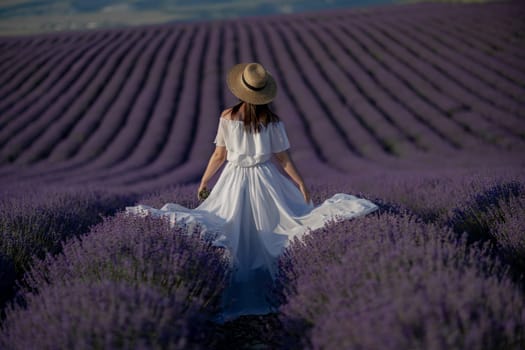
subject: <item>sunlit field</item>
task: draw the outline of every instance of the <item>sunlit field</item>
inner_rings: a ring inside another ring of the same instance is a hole
[[[411,3],[312,13],[68,32],[0,38],[0,349],[185,348],[387,349],[525,349],[525,84],[525,9],[520,0],[479,3]],[[280,273],[272,292],[276,313],[261,317],[245,317],[221,326],[211,323],[229,274],[227,252],[211,245],[194,229],[171,227],[163,220],[125,215],[125,206],[141,203],[159,207],[169,201],[195,208],[197,186],[211,153],[221,110],[237,102],[225,86],[226,71],[237,62],[262,62],[276,79],[279,93],[272,106],[284,122],[292,147],[290,153],[309,186],[317,205],[336,192],[350,193],[377,202],[381,209],[365,217],[334,223],[292,242],[280,260]]]

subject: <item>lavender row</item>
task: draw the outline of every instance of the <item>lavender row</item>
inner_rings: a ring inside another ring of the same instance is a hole
[[[399,24],[391,24],[396,26],[402,36],[399,40],[404,41],[410,40],[417,46],[427,47],[427,50],[418,50],[418,52],[436,67],[439,67],[440,72],[454,81],[459,86],[451,85],[446,86],[452,91],[458,90],[457,98],[460,98],[469,106],[485,118],[487,118],[510,134],[509,136],[516,136],[512,129],[521,130],[521,124],[514,114],[503,111],[496,106],[492,100],[484,97],[480,89],[480,85],[474,81],[472,77],[468,75],[462,67],[458,67],[450,62],[447,56],[441,57],[444,59],[436,59],[442,55],[431,49],[436,44],[424,38],[418,38],[421,34],[414,32],[407,31],[405,27],[400,27]],[[505,119],[491,118],[490,114],[499,115],[507,115]],[[446,55],[447,50],[443,50]]]
[[[386,54],[390,51],[395,52],[397,59],[402,59],[408,65],[406,70],[404,67],[401,71],[399,67],[395,67],[389,71],[397,75],[397,79],[392,80],[391,84],[398,84],[399,80],[403,82],[406,78],[404,76],[409,77],[413,76],[413,72],[420,72],[423,76],[423,84],[427,79],[427,84],[436,85],[440,86],[446,83],[440,75],[434,72],[435,68],[439,68],[442,62],[435,62],[440,64],[433,64],[433,56],[425,52],[425,47],[416,50],[412,45],[408,46],[405,42],[408,42],[414,33],[405,31],[402,37],[396,38],[396,31],[392,30],[393,25],[387,25],[392,22],[387,21],[383,22],[378,23],[372,22],[361,28],[367,32],[377,28],[380,32],[388,38],[382,41],[388,48],[388,50],[382,49],[378,50],[378,56],[382,51]],[[429,87],[423,86],[418,90],[414,91],[424,98],[426,103],[435,104],[438,109],[441,109],[440,114],[447,115],[451,114],[454,117],[454,112],[468,107],[468,105],[462,104],[458,104],[460,101],[452,102],[457,99],[457,95],[451,93],[448,98],[440,93],[433,93],[429,95]],[[466,134],[460,130],[454,132],[457,134],[468,136],[471,128],[476,132],[477,123],[468,123],[463,120],[458,120],[457,118],[451,118],[451,120],[465,130]],[[422,55],[429,56],[424,59],[418,59],[415,66],[412,56],[418,57]],[[484,134],[493,128],[486,128],[481,135],[472,135],[475,136],[485,136]],[[407,81],[409,87],[420,85]],[[424,76],[432,74],[429,79]],[[421,117],[425,116],[429,113],[423,113]],[[432,66],[428,64],[427,61],[432,62]],[[396,72],[403,72],[403,76]],[[446,93],[446,89],[439,89]],[[384,54],[378,57],[383,59]],[[437,117],[432,120],[441,120]],[[392,91],[397,91],[393,86]],[[478,116],[477,120],[483,121]],[[408,23],[402,27],[404,28],[409,24]],[[456,80],[455,76],[451,79]],[[420,42],[428,42],[428,40]]]
[[[91,143],[99,149],[96,153],[91,154],[90,158],[84,159],[81,162],[77,161],[72,173],[77,175],[78,180],[85,178],[102,178],[100,168],[106,169],[112,165],[109,163],[100,165],[104,157],[109,157],[116,152],[120,152],[120,155],[126,149],[129,142],[138,142],[136,138],[131,137],[127,138],[127,144],[125,138],[119,139],[120,132],[115,130],[115,127],[108,125],[104,129],[106,130],[105,134],[110,135],[111,131],[113,136],[118,135],[113,139],[109,139],[99,132],[95,133],[93,138],[88,140],[88,144]],[[175,133],[171,133],[169,137],[177,137],[178,139],[186,133],[187,128],[177,128]],[[140,124],[131,122],[126,124],[128,128],[124,130],[139,132],[137,128]],[[148,113],[136,113],[136,117],[146,117]],[[100,148],[100,144],[109,143],[106,147],[106,151]],[[125,86],[133,88],[134,84],[127,82]],[[108,176],[112,175],[112,171],[104,172]],[[122,98],[126,98],[127,94],[121,93]],[[141,56],[145,59],[152,56],[151,55]],[[132,149],[140,152],[141,150],[135,147]],[[96,157],[100,153],[103,158]],[[170,119],[174,119],[176,116],[170,116]],[[171,143],[165,145],[167,148]],[[155,169],[154,166],[148,169]],[[186,36],[185,40],[190,40]],[[173,158],[173,153],[171,153],[171,158]],[[165,132],[170,130],[162,130]],[[101,135],[104,139],[100,139]],[[134,153],[129,151],[126,153]],[[164,113],[169,112],[164,110]],[[154,134],[155,138],[158,135]],[[189,119],[183,118],[187,121]],[[181,133],[179,134],[179,129]],[[183,82],[178,83],[182,84]]]
[[[119,176],[131,170],[139,170],[146,166],[150,166],[161,153],[163,148],[164,142],[172,130],[170,126],[174,118],[174,111],[177,107],[179,96],[176,94],[180,91],[184,81],[184,72],[183,68],[187,63],[188,44],[189,44],[192,32],[188,30],[180,30],[179,32],[171,34],[162,47],[162,55],[156,62],[155,68],[162,80],[158,82],[156,94],[154,95],[156,99],[154,104],[150,105],[150,117],[148,121],[148,127],[143,130],[143,136],[136,139],[137,145],[133,148],[133,152],[125,159],[112,168],[110,172],[106,172],[103,176]],[[179,77],[177,80],[170,77]]]
[[[2,276],[0,285],[1,305],[11,298],[16,291],[15,281],[20,280],[24,273],[28,270],[35,259],[43,259],[46,253],[55,254],[60,252],[64,241],[72,237],[86,233],[90,226],[100,222],[103,216],[112,214],[124,206],[133,202],[135,195],[131,194],[124,195],[106,191],[89,186],[80,188],[73,188],[50,186],[46,186],[40,183],[33,183],[30,187],[16,186],[9,188],[2,188],[0,204],[0,230],[2,234],[0,238],[0,275]]]
[[[176,114],[169,116],[174,119],[171,122],[171,130],[167,137],[162,149],[159,153],[155,162],[151,167],[139,169],[134,173],[124,175],[127,182],[133,182],[137,179],[148,179],[170,171],[184,164],[188,159],[192,147],[199,146],[194,144],[194,137],[202,118],[208,122],[214,125],[214,120],[218,120],[218,115],[207,116],[203,116],[196,107],[200,104],[197,91],[203,89],[200,79],[205,72],[200,70],[205,70],[203,62],[204,62],[211,34],[209,28],[197,28],[192,39],[191,51],[185,57],[187,65],[183,66],[185,81],[181,82],[180,94],[177,101]],[[216,104],[217,100],[210,100],[210,104]]]
[[[474,50],[479,54],[469,57],[479,62],[477,67],[483,67],[490,70],[495,74],[499,75],[500,79],[504,79],[501,83],[509,89],[505,91],[512,96],[515,85],[520,85],[520,83],[525,77],[521,69],[521,65],[518,57],[513,57],[506,54],[507,50],[512,50],[512,45],[507,44],[507,40],[512,39],[512,36],[516,36],[514,32],[507,30],[492,34],[490,30],[497,26],[498,21],[495,21],[495,26],[491,27],[484,35],[480,35],[478,31],[481,25],[474,22],[473,19],[468,17],[463,19],[461,26],[458,25],[457,17],[451,17],[447,23],[440,21],[434,21],[441,32],[446,32],[449,38],[453,38],[458,44],[467,46]]]
[[[416,27],[419,33],[427,35],[434,39],[433,42],[434,47],[445,47],[441,51],[443,55],[449,54],[445,57],[455,62],[458,67],[469,74],[473,79],[471,85],[477,85],[482,84],[491,87],[491,89],[486,89],[478,90],[479,95],[484,99],[493,103],[500,109],[523,116],[519,108],[523,105],[523,101],[516,101],[516,95],[523,90],[523,86],[508,81],[508,78],[495,68],[499,65],[494,62],[479,62],[486,54],[481,50],[476,50],[474,55],[466,54],[458,55],[459,48],[464,47],[465,43],[457,40],[452,36],[443,36],[441,30],[432,26],[424,28]],[[508,74],[515,74],[517,79],[524,78],[524,75],[514,70],[507,66],[499,66]],[[469,64],[464,63],[469,61]]]
[[[301,79],[301,84],[308,88],[311,93],[311,97],[305,96],[303,97],[313,99],[319,106],[319,114],[323,113],[336,131],[342,143],[348,151],[358,157],[362,157],[361,145],[357,144],[348,125],[345,121],[352,113],[341,103],[341,96],[338,96],[333,85],[327,77],[322,73],[324,65],[322,61],[317,58],[315,52],[324,51],[320,48],[310,46],[311,42],[308,35],[303,38],[298,32],[282,24],[275,22],[272,27],[276,29],[279,36],[283,42],[283,46],[287,49],[294,65],[304,71],[309,72],[309,74],[302,74],[298,72]],[[388,139],[391,135],[389,125],[385,125],[382,139]]]
[[[2,123],[6,123],[5,113],[20,97],[28,94],[33,86],[33,88],[43,81],[46,71],[40,68],[45,67],[45,61],[52,59],[59,59],[59,54],[61,50],[64,54],[72,54],[60,49],[48,42],[44,47],[39,50],[32,50],[28,52],[17,50],[12,50],[13,58],[2,70],[2,80],[8,82],[0,89],[0,93],[2,97],[2,101],[0,108],[3,116]],[[36,53],[37,59],[32,56]],[[5,51],[10,53],[10,50]],[[33,85],[34,81],[37,84]]]
[[[70,167],[77,166],[89,156],[96,154],[96,150],[92,149],[88,149],[84,158],[80,157],[80,152],[85,146],[88,141],[100,133],[99,128],[103,127],[104,117],[114,103],[123,86],[123,83],[128,76],[126,72],[128,68],[127,64],[126,57],[133,57],[133,49],[140,47],[140,38],[144,36],[144,33],[138,32],[129,32],[124,36],[122,44],[115,47],[111,54],[104,63],[101,70],[94,80],[93,85],[94,90],[89,91],[93,97],[84,114],[77,121],[74,125],[69,126],[67,133],[62,138],[58,139],[52,150],[50,151],[49,160],[55,162],[60,161],[66,164]],[[104,141],[100,137],[97,141],[102,143]],[[63,162],[69,159],[71,161]]]
[[[302,242],[296,240],[288,249],[280,261],[280,287],[275,295],[282,304],[280,310],[286,336],[282,341],[288,346],[317,349],[330,348],[387,348],[392,349],[423,348],[428,349],[459,348],[519,348],[525,345],[525,305],[521,291],[498,262],[493,260],[487,247],[469,244],[449,229],[422,222],[409,215],[382,214],[328,225],[323,229],[311,232]]]
[[[386,81],[391,89],[411,112],[416,119],[450,146],[457,148],[470,148],[474,142],[472,135],[454,120],[447,116],[448,111],[464,107],[452,96],[447,96],[442,89],[436,89],[434,82],[434,76],[422,77],[415,74],[414,60],[407,56],[407,50],[403,49],[403,43],[393,41],[374,30],[374,26],[359,26],[359,30],[354,31],[356,36],[360,38],[375,53],[370,56],[376,58],[385,71],[390,72],[395,75],[395,79]],[[392,31],[385,22],[384,26],[386,32]],[[432,70],[430,66],[424,72],[428,75]],[[424,65],[424,60],[417,64]]]
[[[89,106],[84,117],[80,119],[70,132],[63,140],[58,139],[59,145],[51,154],[50,158],[54,161],[63,159],[66,153],[70,159],[66,162],[62,162],[49,173],[51,175],[76,169],[81,165],[86,163],[100,152],[107,141],[115,131],[116,124],[106,126],[108,122],[112,123],[119,122],[118,118],[104,118],[105,112],[116,113],[113,108],[118,105],[113,102],[119,95],[131,69],[128,65],[132,63],[133,57],[127,50],[131,49],[140,50],[140,45],[135,45],[134,40],[144,38],[145,33],[133,31],[125,39],[125,45],[119,45],[104,66],[104,70],[99,74],[103,77],[106,73],[110,83],[103,84],[105,93],[96,92],[97,98],[94,103]],[[73,174],[69,173],[68,175],[59,177],[60,181],[71,178]],[[46,167],[37,165],[36,168],[40,170]]]
[[[525,183],[515,182],[496,184],[482,192],[471,196],[461,205],[453,210],[447,222],[456,232],[467,232],[470,240],[488,240],[492,242],[500,254],[514,270],[519,278],[525,269],[525,187]]]
[[[55,51],[67,40],[55,38],[54,40],[40,40],[40,45],[34,45],[27,47],[20,47],[20,45],[14,45],[10,47],[6,47],[2,52],[5,58],[2,63],[2,79],[9,80],[9,83],[3,86],[0,90],[4,102],[7,94],[13,89],[13,84],[19,85],[26,78],[30,76],[27,71],[27,65],[34,69],[32,73],[37,72],[37,70],[45,60],[57,56],[52,54],[52,51]],[[13,42],[21,43],[23,41],[12,37]],[[38,59],[34,59],[33,55],[37,55]],[[23,75],[19,75],[18,73],[24,73]]]
[[[47,255],[45,259],[36,263],[26,275],[24,281],[26,286],[17,296],[16,303],[10,304],[0,337],[0,343],[9,344],[14,348],[25,348],[28,337],[54,348],[107,346],[122,348],[149,346],[156,348],[205,348],[211,318],[218,309],[221,292],[229,275],[229,263],[225,252],[202,239],[198,227],[191,230],[177,226],[171,228],[169,222],[161,218],[126,214],[122,212],[93,227],[89,233],[80,239],[69,240],[64,246],[62,254],[55,257]],[[49,319],[45,327],[35,334],[34,329],[44,319]]]
[[[308,31],[304,28],[306,24],[302,24],[291,30],[296,38],[292,40],[298,42],[304,49],[304,55],[296,55],[300,57],[312,57],[313,60],[304,61],[300,64],[313,72],[318,72],[319,75],[312,75],[314,86],[319,86],[318,95],[322,101],[331,101],[322,109],[333,108],[334,126],[345,131],[348,146],[359,154],[363,155],[363,149],[369,148],[367,144],[362,144],[358,135],[367,132],[380,149],[375,156],[379,162],[389,157],[396,156],[410,157],[412,152],[418,152],[418,148],[413,145],[407,145],[404,132],[391,122],[389,118],[385,118],[384,114],[369,106],[367,102],[363,103],[358,102],[353,96],[359,95],[368,100],[368,96],[362,89],[358,82],[350,77],[345,81],[336,82],[347,74],[336,73],[330,74],[320,67],[331,61],[329,57],[323,54],[327,52],[325,43],[316,38],[315,31]],[[351,73],[359,79],[364,76],[351,69]],[[344,87],[351,85],[356,85],[357,90],[351,90]],[[306,67],[315,62],[317,67],[310,66],[311,70]],[[363,132],[359,131],[359,127],[364,128]],[[366,155],[371,158],[374,156]]]
[[[399,58],[391,55],[392,51],[404,51],[399,49],[400,43],[393,43],[371,30],[372,26],[350,26],[343,24],[343,32],[352,33],[363,42],[372,54],[369,56],[376,59],[386,72],[396,75],[394,80],[383,79],[388,88],[406,107],[416,119],[420,123],[447,144],[455,149],[472,146],[472,136],[451,120],[445,116],[445,112],[440,105],[444,105],[449,108],[460,103],[452,99],[444,97],[441,91],[436,92],[432,86],[433,77],[422,79],[414,73],[413,61],[408,64],[399,62]]]
[[[102,45],[101,50],[102,48],[102,52],[106,52],[107,54],[114,55],[114,54],[119,51],[115,51],[115,49],[121,48],[121,50],[125,50],[125,46],[121,44],[123,43],[121,42],[116,42],[114,48],[110,43],[109,47],[108,45]],[[96,107],[96,104],[92,104],[89,109],[83,111],[86,113],[88,118],[91,117],[97,118],[99,117],[99,113],[93,114],[91,114],[91,108]],[[48,124],[54,119],[58,118],[62,118],[62,115],[57,116],[56,114],[51,114],[51,112],[49,112],[47,116],[49,118],[42,121],[49,123]],[[78,138],[80,137],[80,142],[85,145],[86,144],[88,140],[87,139],[86,140],[84,135],[73,135]],[[105,61],[101,61],[102,66],[106,65],[109,61],[103,62]],[[100,71],[95,73],[98,75],[101,73],[107,73],[104,71]],[[84,76],[86,77],[86,82],[89,83],[90,81],[88,76]],[[109,88],[111,88],[111,84],[108,86],[104,86],[104,89]],[[46,101],[44,99],[40,99],[41,103],[45,103]],[[58,143],[62,140],[59,138],[54,142]],[[51,107],[53,106],[53,104],[49,105],[49,101],[47,101],[47,105]],[[82,92],[85,94],[88,92],[92,92],[90,90]],[[98,59],[99,60],[105,57],[99,56]],[[72,150],[72,152],[76,152],[78,150]],[[84,118],[80,118],[77,120],[81,120]],[[112,96],[109,94],[105,95],[108,96]],[[80,72],[80,74],[84,73],[85,72]],[[64,82],[66,82],[65,79]],[[50,125],[53,126],[53,124]]]
[[[202,321],[195,311],[185,309],[182,302],[183,297],[177,293],[167,296],[155,289],[145,285],[136,285],[122,281],[103,280],[97,282],[76,281],[66,286],[50,286],[37,295],[31,294],[26,297],[27,309],[20,308],[11,312],[5,328],[0,335],[0,345],[6,349],[24,349],[33,348],[37,343],[40,349],[69,349],[117,348],[178,349],[200,348],[195,345],[202,336]]]
[[[92,168],[105,168],[110,167],[133,152],[135,144],[140,137],[143,130],[147,127],[151,112],[150,109],[156,98],[155,94],[158,90],[157,86],[161,78],[160,73],[160,67],[166,63],[164,55],[159,54],[164,42],[168,37],[169,33],[155,32],[148,43],[148,45],[134,64],[132,79],[128,81],[126,87],[130,86],[130,90],[124,96],[128,105],[123,114],[123,118],[119,127],[115,128],[108,147],[105,148],[98,157],[91,162]]]
[[[259,31],[256,35],[261,35],[269,47],[272,47],[272,51],[276,58],[280,71],[286,74],[286,85],[295,108],[298,108],[309,128],[317,131],[311,135],[317,145],[323,145],[320,151],[321,159],[329,165],[338,166],[345,166],[345,164],[337,164],[337,158],[343,157],[349,159],[353,159],[357,158],[351,151],[344,142],[344,138],[339,131],[335,129],[330,119],[324,116],[327,112],[322,109],[311,85],[306,85],[299,67],[294,60],[296,59],[286,46],[281,35],[276,29],[268,27],[261,26],[253,29]],[[330,143],[323,143],[324,139],[329,139]]]
[[[319,34],[324,36],[324,41],[328,48],[338,53],[342,67],[351,78],[360,94],[344,91],[350,96],[355,95],[362,96],[363,101],[355,97],[350,97],[353,105],[366,123],[380,130],[384,124],[391,124],[401,135],[404,143],[412,143],[412,147],[421,150],[428,150],[431,144],[433,150],[450,149],[450,142],[434,129],[431,124],[415,112],[410,106],[410,101],[405,98],[406,94],[398,96],[405,90],[400,82],[405,78],[395,70],[381,67],[382,60],[378,60],[376,52],[372,51],[356,36],[357,30],[346,31],[341,27],[319,23],[319,27],[323,29]],[[390,147],[394,147],[395,143],[390,143]],[[380,50],[386,55],[386,50]],[[392,101],[396,101],[397,107]]]
[[[471,155],[477,157],[488,152],[495,156],[520,151],[523,146],[523,121],[506,105],[523,103],[507,95],[511,83],[503,77],[484,78],[479,67],[471,74],[461,59],[482,57],[475,62],[486,62],[482,44],[466,55],[452,52],[458,45],[458,38],[429,40],[436,34],[435,24],[416,33],[412,28],[427,20],[447,22],[453,7],[431,4],[424,6],[385,7],[367,11],[348,11],[320,16],[304,15],[194,24],[182,24],[100,31],[98,35],[76,32],[46,39],[49,47],[78,49],[63,59],[69,66],[57,70],[36,66],[13,76],[17,77],[35,72],[49,77],[33,84],[39,92],[54,81],[57,86],[31,107],[36,97],[24,84],[18,99],[12,100],[0,136],[5,164],[13,162],[15,167],[5,167],[1,172],[12,181],[38,179],[65,183],[95,183],[133,188],[161,187],[169,183],[196,181],[206,162],[220,109],[234,102],[224,85],[225,71],[240,60],[260,60],[274,73],[281,89],[274,106],[286,123],[298,159],[305,164],[315,163],[320,167],[307,167],[313,172],[351,171],[356,172],[385,168],[419,167],[421,163],[438,163]],[[514,26],[505,24],[507,7],[484,5],[468,16],[473,26],[493,10],[501,11],[493,20],[500,24],[496,37],[513,31]],[[114,34],[118,40],[106,55],[87,49],[84,44],[93,49],[112,39],[102,33]],[[67,87],[69,91],[51,105],[50,98]],[[488,95],[480,90],[484,85],[495,91]],[[489,99],[506,96],[503,104]],[[49,57],[41,62],[49,65],[54,58]],[[65,74],[64,79],[56,80],[59,71]],[[465,42],[477,40],[469,33]],[[5,91],[17,97],[17,89]],[[67,35],[79,38],[74,44]],[[424,14],[428,9],[436,9],[435,13]],[[23,162],[32,164],[23,170]],[[451,58],[448,63],[438,58]],[[77,54],[79,62],[72,64]],[[92,69],[100,72],[93,76]]]
[[[59,74],[54,76],[53,82],[47,91],[39,91],[44,88],[32,90],[33,100],[38,92],[43,93],[34,103],[28,102],[27,109],[20,115],[16,118],[15,122],[9,125],[4,130],[3,136],[11,136],[5,145],[2,155],[3,161],[12,158],[16,159],[25,147],[29,146],[34,139],[40,137],[43,131],[52,126],[55,121],[62,119],[62,114],[81,91],[82,75],[86,74],[86,70],[97,60],[92,59],[103,50],[106,43],[103,40],[94,45],[87,45],[79,52],[75,54],[71,54],[66,50],[67,54],[59,66],[63,69],[53,68],[52,72]],[[16,115],[21,111],[15,111]]]
[[[156,35],[155,31],[143,32],[139,40],[132,46],[130,51],[121,53],[122,61],[119,60],[117,70],[111,79],[115,79],[115,84],[110,85],[112,90],[107,91],[113,98],[108,104],[105,110],[105,115],[96,126],[98,127],[90,133],[90,137],[80,144],[81,146],[75,155],[74,160],[74,164],[76,169],[84,163],[95,161],[100,155],[111,149],[110,145],[122,128],[125,128],[130,117],[130,112],[138,92],[141,87],[141,80],[144,78],[146,69],[143,63],[150,58],[144,55],[153,44],[152,38]]]
[[[461,78],[463,74],[448,64],[442,64],[447,61],[431,59],[427,53],[426,56],[439,71],[441,75],[454,81],[456,85],[448,86],[451,88],[450,93],[460,97],[464,102],[463,108],[458,109],[454,109],[447,111],[447,115],[456,120],[466,129],[470,129],[485,141],[499,145],[505,146],[515,144],[517,140],[521,138],[520,134],[515,132],[521,127],[514,123],[518,128],[515,130],[509,127],[513,115],[502,122],[501,117],[506,114],[494,107],[492,100],[484,100],[479,97],[478,92],[478,86],[471,87],[465,84]],[[470,118],[465,119],[464,115],[469,115]]]
[[[108,67],[107,62],[108,58],[114,54],[115,50],[122,46],[123,41],[113,40],[110,41],[110,45],[104,45],[102,50],[95,55],[94,59],[88,59],[89,65],[82,69],[80,67],[81,74],[75,78],[75,82],[68,90],[67,95],[73,95],[75,97],[68,101],[63,101],[65,107],[61,108],[62,113],[59,119],[54,120],[50,118],[46,120],[47,124],[45,129],[40,131],[39,136],[36,141],[26,148],[24,154],[19,157],[19,162],[26,163],[33,163],[49,157],[54,148],[67,136],[81,117],[85,115],[95,99],[102,93],[103,87],[108,78],[104,73],[103,67]],[[82,93],[80,97],[76,96],[80,92]]]
[[[72,59],[81,57],[82,53],[86,51],[88,46],[80,46],[78,50],[56,47],[53,43],[49,43],[48,52],[35,57],[33,56],[34,52],[28,56],[31,61],[19,60],[19,62],[24,64],[19,67],[15,65],[6,70],[4,74],[10,72],[1,78],[7,83],[3,86],[8,90],[4,92],[2,102],[0,106],[2,113],[2,126],[13,122],[14,117],[30,107],[27,105],[36,100],[35,95],[47,91],[67,67],[63,66],[56,67],[59,63],[68,58]]]
[[[336,192],[363,193],[395,208],[399,211],[409,212],[427,222],[450,228],[458,234],[466,233],[470,242],[481,241],[488,241],[493,245],[495,252],[518,276],[523,270],[525,236],[524,231],[519,229],[525,222],[519,219],[525,212],[525,179],[518,168],[504,170],[451,170],[437,174],[433,172],[392,173],[355,179],[352,187],[345,184],[333,185],[331,191]],[[326,196],[330,194],[323,190],[321,195]],[[323,188],[323,184],[316,184],[318,188]]]
[[[335,101],[330,104],[337,108],[334,115],[341,120],[346,135],[367,158],[371,158],[381,162],[389,158],[384,153],[391,155],[396,154],[389,146],[386,138],[382,136],[383,132],[376,125],[384,123],[376,112],[365,116],[360,112],[358,105],[365,102],[358,102],[358,96],[362,94],[363,100],[367,97],[359,80],[366,76],[362,74],[353,74],[360,70],[353,67],[356,57],[349,51],[345,51],[340,45],[335,45],[322,29],[321,24],[316,25],[311,21],[300,23],[292,23],[296,37],[300,36],[304,42],[309,44],[310,51],[316,61],[321,74],[324,74],[334,95],[331,99]],[[391,126],[386,126],[388,133],[392,134]],[[333,99],[336,95],[337,100]]]
[[[185,164],[194,145],[193,140],[196,132],[205,132],[210,133],[210,125],[205,125],[209,123],[214,124],[218,119],[218,115],[210,116],[205,116],[205,120],[207,119],[212,120],[204,122],[202,128],[198,128],[199,120],[201,116],[198,109],[194,106],[199,106],[196,96],[195,89],[201,90],[202,86],[200,82],[199,74],[200,68],[203,68],[203,62],[204,58],[202,54],[207,46],[210,34],[207,28],[201,28],[194,31],[192,50],[183,58],[188,61],[189,65],[183,67],[186,75],[193,79],[192,83],[184,82],[179,83],[182,85],[176,106],[173,107],[177,109],[177,115],[171,115],[172,120],[170,121],[172,129],[168,135],[162,148],[156,156],[155,162],[147,167],[135,168],[135,172],[124,168],[119,169],[120,179],[125,183],[132,183],[140,179],[147,181],[151,179],[155,179],[164,174]],[[104,172],[105,173],[97,178],[105,177],[111,178],[112,170]],[[200,143],[196,146],[205,147],[210,152],[209,144]],[[199,59],[191,59],[196,56]]]

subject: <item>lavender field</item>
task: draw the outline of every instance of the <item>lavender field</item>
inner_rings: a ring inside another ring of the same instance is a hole
[[[420,3],[232,20],[157,25],[0,38],[0,348],[25,349],[39,344],[42,349],[93,348],[231,348],[396,349],[525,349],[525,73],[525,8],[521,1],[500,1],[480,4]],[[351,193],[377,202],[382,209],[366,217],[335,223],[293,242],[280,260],[280,274],[272,293],[278,313],[264,317],[245,317],[220,327],[210,322],[229,274],[226,253],[199,238],[199,229],[170,228],[164,221],[127,216],[122,211],[127,204],[142,203],[159,207],[168,202],[197,207],[196,188],[213,147],[220,111],[236,102],[225,86],[225,73],[237,62],[261,61],[276,78],[279,90],[273,106],[285,124],[292,146],[291,153],[318,204],[336,192]]]

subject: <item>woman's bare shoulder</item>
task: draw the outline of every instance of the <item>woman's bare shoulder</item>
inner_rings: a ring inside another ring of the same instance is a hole
[[[231,107],[229,108],[224,110],[221,114],[221,118],[229,120],[242,121],[242,115],[235,115],[235,118],[233,114],[232,116],[233,108],[235,107]],[[240,113],[235,113],[238,114]]]
[[[227,119],[231,119],[231,115],[232,109],[234,107],[229,107],[231,108],[228,108],[222,111],[221,115],[219,116],[222,118]]]

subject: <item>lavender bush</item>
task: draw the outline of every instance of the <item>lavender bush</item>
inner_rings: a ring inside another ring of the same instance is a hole
[[[14,286],[16,278],[14,264],[11,258],[7,256],[2,252],[0,252],[0,287],[1,305],[3,305],[7,299],[11,296],[13,286]]]
[[[227,256],[224,251],[201,239],[198,226],[193,233],[177,226],[171,229],[168,221],[161,218],[143,217],[121,212],[93,227],[87,235],[69,240],[64,244],[62,253],[55,256],[48,255],[42,260],[36,261],[24,279],[25,285],[8,310],[5,324],[4,337],[23,337],[31,332],[30,324],[20,321],[25,313],[38,315],[41,310],[39,305],[45,300],[49,303],[60,303],[61,298],[48,294],[55,290],[76,290],[73,286],[94,284],[110,281],[114,283],[123,283],[139,288],[148,288],[157,292],[171,300],[177,300],[176,314],[187,327],[191,325],[201,330],[198,336],[191,336],[188,341],[197,344],[204,343],[203,332],[209,319],[218,309],[219,299],[229,273]],[[82,314],[81,310],[76,309],[71,301],[69,312],[65,305],[55,305],[56,313],[64,312],[66,318]],[[57,330],[52,327],[48,330],[43,330],[42,337],[47,337],[52,344],[53,335]],[[125,325],[112,326],[106,323],[104,329],[110,334]],[[66,335],[66,339],[77,336],[73,326]],[[145,323],[152,322],[155,328],[155,321],[148,318],[158,316],[146,314]],[[150,335],[159,341],[164,341],[162,333]],[[79,342],[90,342],[90,335],[86,333]],[[83,327],[88,328],[91,324],[87,320]],[[165,320],[159,318],[160,327]],[[81,297],[74,296],[74,301]],[[134,315],[140,319],[141,314]],[[18,330],[11,332],[12,327]]]
[[[522,183],[514,182],[509,183],[503,183],[497,184],[480,193],[476,193],[472,195],[460,206],[454,209],[449,221],[449,225],[453,227],[456,232],[468,232],[472,240],[493,238],[490,232],[494,223],[503,220],[504,212],[501,207],[504,206],[510,209],[507,204],[509,200],[515,197],[525,195],[525,187]],[[519,208],[511,208],[519,210]]]
[[[467,232],[470,241],[485,240],[493,244],[495,248],[495,253],[504,258],[507,263],[513,268],[513,272],[519,280],[523,274],[525,254],[524,248],[525,234],[524,226],[525,200],[525,186],[523,182],[504,182],[495,184],[483,191],[472,194],[449,213],[447,224],[458,233]]]
[[[519,263],[522,249],[519,242],[524,239],[525,233],[518,229],[511,233],[502,234],[506,237],[499,237],[497,231],[508,231],[506,223],[510,216],[514,217],[514,229],[519,226],[519,217],[523,210],[522,199],[525,187],[525,179],[518,169],[510,167],[505,169],[468,171],[468,169],[453,169],[437,172],[384,173],[369,177],[355,178],[349,182],[335,182],[329,185],[314,182],[312,187],[314,191],[314,199],[319,196],[318,202],[335,192],[357,193],[378,203],[383,210],[399,213],[409,213],[421,218],[424,222],[451,227],[458,235],[467,232],[470,241],[489,240],[498,248],[494,253],[505,257],[506,261],[518,272],[522,270]],[[508,239],[509,234],[514,237]],[[503,238],[506,242],[500,242]],[[509,245],[515,245],[512,249]]]
[[[162,207],[165,204],[171,202],[177,203],[188,208],[196,208],[200,203],[196,195],[198,187],[195,185],[175,185],[162,188],[162,189],[147,193],[137,200],[136,202],[158,208]]]
[[[522,275],[525,270],[525,197],[522,193],[522,196],[510,198],[508,202],[501,203],[499,206],[495,208],[495,212],[491,215],[495,217],[499,215],[500,220],[496,220],[492,223],[491,234],[495,239],[505,258],[513,263],[516,268]]]
[[[502,188],[513,187],[515,194],[525,183],[522,168],[507,167],[502,169],[461,169],[455,168],[436,170],[431,170],[378,172],[370,175],[355,177],[333,186],[339,191],[355,193],[364,192],[369,197],[376,197],[391,203],[395,203],[418,216],[426,222],[433,222],[445,225],[450,223],[450,219],[456,209],[464,206],[474,197],[491,190],[494,196],[509,196],[504,193],[497,193],[498,185]]]
[[[189,305],[198,299],[197,303],[202,306],[203,311],[214,311],[219,295],[227,275],[228,261],[224,251],[201,239],[198,226],[193,233],[178,226],[171,228],[168,221],[161,218],[143,217],[120,212],[92,228],[86,236],[69,240],[64,244],[63,253],[55,257],[49,255],[44,259],[36,262],[24,278],[27,285],[23,293],[34,292],[46,285],[64,284],[77,279],[88,281],[107,279],[118,281],[122,280],[137,284],[149,284],[158,288],[169,294],[174,292],[182,286],[188,291],[185,300]]]
[[[7,319],[8,327],[0,336],[0,347],[4,349],[29,349],[38,344],[38,349],[92,349],[96,348],[113,349],[183,349],[200,348],[195,341],[202,338],[201,318],[195,310],[185,308],[182,302],[185,296],[174,292],[169,295],[148,285],[137,285],[123,281],[101,280],[96,282],[79,280],[66,286],[60,285],[48,286],[37,295],[32,294],[27,297],[28,308],[10,312]]]
[[[525,305],[522,292],[508,276],[505,268],[491,256],[488,246],[469,245],[465,236],[459,238],[452,230],[423,222],[411,216],[385,213],[355,220],[335,223],[307,235],[303,242],[296,240],[280,259],[281,272],[276,297],[283,304],[280,309],[282,321],[287,331],[289,346],[298,345],[318,349],[324,348],[403,349],[410,348],[441,349],[477,348],[481,349],[516,348],[525,344]]]
[[[61,188],[54,186],[40,186],[36,185],[28,187],[2,189],[0,203],[0,253],[3,257],[0,261],[0,270],[9,275],[0,283],[0,306],[13,295],[14,280],[21,278],[24,272],[28,269],[33,258],[42,259],[46,253],[57,254],[61,249],[61,243],[68,238],[87,232],[90,226],[100,222],[103,216],[112,214],[117,210],[133,201],[133,195],[123,195],[89,187],[80,187]]]

